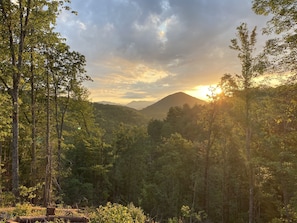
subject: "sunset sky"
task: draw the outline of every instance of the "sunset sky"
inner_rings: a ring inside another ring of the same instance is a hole
[[[266,37],[261,35],[262,29],[266,24],[267,18],[255,15],[251,8],[251,0],[72,0],[71,8],[78,12],[77,16],[70,13],[63,12],[58,20],[57,30],[66,39],[72,50],[78,51],[87,57],[87,72],[94,81],[85,84],[91,93],[90,98],[92,102],[105,101],[126,104],[132,101],[156,101],[170,94],[181,91],[196,97],[204,99],[206,86],[218,83],[223,74],[228,73],[234,74],[240,72],[240,64],[237,58],[237,53],[229,48],[230,40],[236,36],[236,29],[242,22],[246,22],[251,30],[254,26],[258,27],[258,49],[260,49]]]

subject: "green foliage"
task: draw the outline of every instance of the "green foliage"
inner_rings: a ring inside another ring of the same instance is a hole
[[[161,212],[165,217],[175,216],[179,216],[180,208],[184,203],[189,202],[193,192],[187,189],[193,185],[191,176],[194,170],[194,147],[192,143],[181,137],[181,134],[174,134],[169,138],[164,140],[164,142],[157,148],[156,155],[157,158],[153,166],[152,172],[155,185],[150,185],[150,187],[145,187],[144,195],[149,196],[143,198],[149,200],[156,199],[150,204],[145,204],[145,207],[155,208]],[[154,213],[150,214],[154,216]]]
[[[129,211],[134,223],[141,223],[145,222],[146,218],[146,217],[142,209],[138,207],[135,207],[133,203],[129,203],[127,206],[129,210]]]
[[[204,110],[204,106],[198,105],[191,107],[186,104],[180,108],[178,106],[170,108],[165,119],[163,121],[159,120],[153,119],[148,123],[147,131],[153,141],[160,144],[162,138],[167,138],[171,136],[171,134],[178,133],[182,135],[186,139],[193,141],[197,140],[197,137],[199,137],[200,131],[200,126],[196,124],[199,118],[200,112]]]
[[[39,183],[37,185],[32,187],[28,187],[21,185],[19,189],[20,191],[20,196],[23,200],[24,201],[30,203],[34,203],[31,201],[36,198],[38,194],[41,194],[37,192],[41,190],[42,190],[43,186],[43,184]]]
[[[281,216],[282,217],[276,218],[275,218],[270,222],[273,223],[283,223],[296,222],[297,220],[297,211],[295,207],[295,209],[289,205],[288,206],[281,208],[280,212]]]
[[[69,178],[71,179],[67,179],[67,183],[64,183],[64,188],[66,192],[63,196],[63,198],[64,202],[68,204],[70,203],[78,205],[81,207],[84,207],[88,205],[93,202],[93,197],[94,191],[93,184],[86,182],[84,183],[75,178]]]
[[[189,219],[193,219],[190,221],[197,221],[199,222],[207,219],[207,214],[203,211],[195,212],[191,211],[190,207],[188,206],[184,206],[184,204],[181,208],[181,213],[182,217],[189,220]]]
[[[95,214],[91,219],[91,222],[102,223],[107,223],[111,222],[116,223],[144,223],[146,219],[146,217],[141,209],[136,207],[132,204],[127,205],[129,206],[124,206],[120,204],[108,202],[105,206],[100,206],[97,210]]]
[[[114,141],[112,144],[112,149],[113,161],[111,170],[109,174],[111,180],[113,199],[114,202],[121,202],[122,200],[126,200],[134,203],[138,205],[140,199],[136,195],[141,193],[141,189],[146,178],[147,174],[147,166],[145,163],[147,162],[149,154],[148,155],[149,145],[148,137],[144,128],[140,127],[133,127],[121,126],[118,130],[114,132]]]
[[[192,212],[189,206],[184,206],[184,204],[181,208],[181,215],[180,217],[176,217],[170,218],[168,219],[168,223],[176,223],[193,222],[202,222],[207,220],[207,214],[203,211],[196,212]]]
[[[174,218],[169,218],[168,221],[168,223],[182,223],[182,220],[176,217],[172,217]]]

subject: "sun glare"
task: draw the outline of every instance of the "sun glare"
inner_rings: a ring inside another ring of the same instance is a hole
[[[209,101],[213,95],[214,96],[215,96],[221,93],[223,93],[222,92],[221,88],[216,85],[199,85],[201,86],[196,86],[193,90],[187,91],[185,92],[188,94],[194,97],[198,98],[202,100]]]

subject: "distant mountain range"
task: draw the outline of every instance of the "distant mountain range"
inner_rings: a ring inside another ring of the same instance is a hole
[[[126,106],[113,103],[106,102],[102,102],[94,103],[97,115],[97,120],[102,124],[107,125],[112,120],[113,124],[119,123],[121,122],[132,125],[139,124],[145,124],[148,120],[152,119],[161,119],[165,118],[170,108],[170,107],[181,106],[187,104],[191,107],[197,104],[203,104],[207,102],[191,96],[182,92],[178,92],[167,96],[156,102],[155,103],[147,101],[134,101],[126,105]]]
[[[155,102],[149,101],[133,101],[129,103],[125,106],[132,108],[139,110],[140,110],[154,103]]]

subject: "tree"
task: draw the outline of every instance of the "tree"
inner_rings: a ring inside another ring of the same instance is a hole
[[[149,135],[154,142],[159,143],[161,140],[161,132],[163,124],[163,121],[156,119],[152,119],[148,124],[147,131]]]
[[[85,200],[84,203],[93,204],[104,203],[108,201],[110,191],[110,187],[108,175],[112,165],[111,151],[110,146],[105,144],[102,139],[103,137],[103,132],[99,127],[95,120],[93,106],[91,103],[82,98],[70,99],[69,110],[66,115],[65,124],[62,156],[61,163],[61,168],[60,179],[63,199],[66,203],[82,205],[82,201]]]
[[[294,27],[295,27],[297,23],[296,12],[296,2],[293,0],[284,1],[272,0],[253,0],[253,10],[258,14],[268,16],[268,15],[272,15],[272,16],[268,24],[268,26],[266,30],[268,32],[274,32],[278,34],[281,33],[290,31],[294,31]],[[295,35],[296,31],[295,32],[288,34],[293,37]],[[289,36],[284,36],[287,37]]]
[[[271,68],[274,73],[278,71],[284,73],[288,72],[293,73],[293,77],[297,75],[295,73],[297,69],[297,58],[296,54],[297,44],[297,33],[296,29],[297,25],[297,13],[296,2],[292,0],[287,1],[269,0],[253,0],[253,9],[256,13],[260,15],[271,16],[267,26],[264,30],[264,33],[268,34],[275,34],[273,38],[267,41],[264,53],[270,63]]]
[[[201,158],[203,163],[202,174],[203,182],[202,189],[203,187],[202,198],[202,206],[204,211],[209,212],[209,201],[210,203],[209,195],[210,185],[209,187],[210,181],[210,177],[211,155],[215,142],[218,138],[218,130],[217,126],[220,101],[214,98],[212,98],[211,102],[200,109],[199,117],[197,114],[197,124],[201,130],[196,137],[197,142],[199,143],[198,148],[200,152],[200,160]],[[194,192],[196,189],[194,187]]]
[[[85,73],[84,67],[85,65],[85,57],[79,53],[70,51],[69,47],[61,40],[58,37],[55,42],[50,44],[50,46],[46,46],[47,48],[46,52],[47,64],[47,71],[50,75],[50,82],[51,94],[48,96],[53,97],[53,112],[54,116],[53,119],[55,127],[56,132],[57,146],[57,178],[57,184],[61,183],[60,182],[60,175],[62,168],[61,163],[62,149],[63,133],[65,125],[66,113],[68,112],[71,99],[77,101],[85,98],[88,96],[85,90],[82,85],[82,81],[91,80]]]
[[[255,187],[254,182],[254,168],[252,162],[251,140],[252,134],[251,111],[251,106],[252,98],[251,89],[253,86],[253,78],[258,75],[256,68],[256,60],[253,55],[254,53],[256,41],[256,26],[252,31],[250,35],[246,23],[242,23],[237,29],[237,38],[231,40],[230,48],[238,52],[238,57],[241,63],[242,70],[240,75],[237,75],[238,81],[238,85],[242,91],[242,98],[244,105],[244,118],[243,127],[245,130],[245,148],[246,154],[249,184],[249,223],[254,222],[254,191]]]
[[[35,31],[38,30],[40,34],[43,33],[44,40],[54,24],[59,11],[59,6],[63,5],[64,1],[46,1],[18,0],[16,3],[9,0],[2,0],[0,3],[0,17],[1,23],[0,28],[2,34],[0,38],[1,46],[1,53],[5,53],[6,56],[1,64],[2,75],[0,77],[1,82],[11,97],[12,111],[12,189],[15,195],[18,196],[19,178],[19,143],[18,139],[19,135],[19,102],[20,90],[26,75],[26,60],[29,58],[28,55],[32,48],[32,42],[35,46],[36,41],[32,41],[35,36]]]
[[[257,119],[255,120],[256,128],[258,129],[256,139],[258,148],[256,152],[258,158],[257,183],[259,186],[259,191],[258,195],[261,199],[258,204],[264,218],[270,215],[270,219],[264,219],[266,222],[271,219],[281,219],[285,222],[296,221],[296,206],[295,193],[294,189],[296,185],[296,136],[296,86],[285,85],[277,88],[272,91],[268,90],[260,96],[260,102],[255,110]]]
[[[194,172],[195,164],[195,153],[194,146],[192,142],[183,138],[179,133],[174,133],[169,137],[164,139],[163,143],[159,145],[155,162],[152,166],[153,176],[154,182],[156,186],[152,184],[146,188],[149,191],[144,191],[150,196],[154,196],[154,200],[152,197],[148,198],[156,203],[152,210],[154,211],[154,215],[160,213],[158,217],[170,218],[168,217],[180,216],[180,208],[184,205],[191,206],[192,190],[188,188],[193,185],[192,173]]]
[[[51,134],[51,129],[50,131],[51,125],[50,104],[50,96],[51,98],[50,89],[50,74],[49,70],[47,71],[46,72],[46,146],[45,144],[46,150],[46,165],[45,178],[44,205],[47,206],[51,204],[52,194],[52,179],[53,169],[52,162],[53,160],[52,155]],[[46,64],[50,64],[50,61],[49,63]]]
[[[264,31],[267,34],[274,34],[272,39],[268,40],[266,43],[264,54],[268,59],[270,66],[270,71],[273,73],[279,73],[284,75],[286,81],[292,81],[291,85],[284,86],[281,91],[278,91],[282,96],[277,95],[276,103],[277,108],[273,107],[274,103],[271,106],[274,113],[272,120],[268,122],[271,126],[270,131],[265,132],[274,144],[270,145],[278,156],[274,157],[274,161],[268,163],[279,164],[274,166],[274,170],[278,169],[278,173],[282,176],[279,178],[275,178],[281,180],[280,186],[282,193],[283,201],[280,203],[284,210],[283,218],[289,221],[294,221],[290,213],[289,208],[292,204],[290,203],[292,194],[289,185],[294,185],[293,181],[288,184],[289,179],[294,179],[290,170],[294,165],[289,167],[283,164],[295,163],[292,162],[294,151],[291,146],[294,136],[294,127],[291,127],[295,121],[295,116],[296,108],[295,104],[296,99],[292,95],[296,81],[297,61],[297,56],[296,52],[297,46],[297,33],[296,29],[297,25],[297,14],[296,1],[291,0],[287,1],[267,0],[253,0],[253,9],[258,15],[270,16],[270,19]],[[275,103],[275,98],[271,100]],[[291,90],[283,90],[287,88]]]
[[[112,144],[112,153],[114,158],[113,163],[113,167],[111,171],[111,176],[113,188],[113,194],[112,200],[115,202],[121,202],[121,200],[125,200],[137,204],[139,203],[138,196],[141,193],[141,189],[146,177],[147,173],[146,165],[145,164],[147,160],[148,142],[148,138],[144,128],[140,127],[129,127],[121,124],[118,129],[114,133],[114,141]]]

